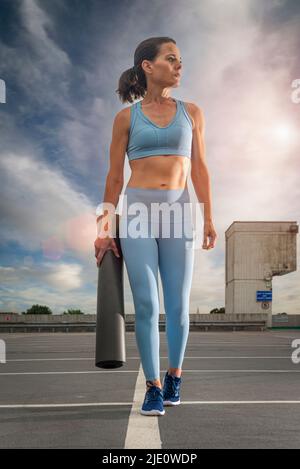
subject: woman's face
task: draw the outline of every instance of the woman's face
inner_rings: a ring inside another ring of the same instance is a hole
[[[180,51],[174,43],[165,43],[161,45],[159,54],[153,62],[148,61],[146,71],[148,77],[146,77],[154,83],[159,84],[163,86],[175,87],[179,86],[182,70],[182,64],[180,55]]]

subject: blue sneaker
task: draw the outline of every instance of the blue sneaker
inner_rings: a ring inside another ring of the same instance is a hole
[[[162,391],[158,386],[154,385],[151,385],[146,392],[144,400],[142,407],[140,411],[142,415],[164,415],[165,411],[163,405],[163,396]]]
[[[165,375],[163,387],[163,404],[167,406],[172,406],[179,405],[180,403],[180,393],[181,377],[177,377],[175,376],[169,375],[167,370]]]

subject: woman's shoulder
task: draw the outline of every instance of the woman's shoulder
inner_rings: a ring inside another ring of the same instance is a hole
[[[130,110],[132,106],[133,105],[131,105],[122,109],[117,112],[116,113],[114,117],[114,125],[124,130],[128,131],[130,127],[130,122],[131,118],[130,116],[131,112]]]
[[[188,112],[190,117],[193,122],[193,126],[194,128],[194,123],[198,122],[198,123],[204,120],[204,113],[202,107],[201,107],[197,104],[193,102],[189,102],[183,101],[187,111]]]
[[[192,113],[203,113],[203,109],[199,105],[194,102],[181,101],[185,104],[185,105],[191,112]]]

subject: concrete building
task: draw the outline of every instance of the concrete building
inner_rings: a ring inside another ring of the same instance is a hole
[[[296,270],[296,238],[299,228],[296,221],[277,222],[269,221],[234,221],[225,232],[226,251],[225,256],[225,314],[268,313],[268,327],[272,327],[272,278],[276,275],[284,275]]]

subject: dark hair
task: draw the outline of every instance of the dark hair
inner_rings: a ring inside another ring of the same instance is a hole
[[[171,42],[177,44],[175,40],[169,37],[150,37],[139,44],[136,49],[134,55],[134,66],[123,72],[119,79],[118,87],[116,91],[119,95],[120,98],[123,103],[128,102],[132,103],[136,99],[145,97],[147,86],[146,77],[144,71],[141,66],[143,60],[153,61],[159,53],[161,44]]]

